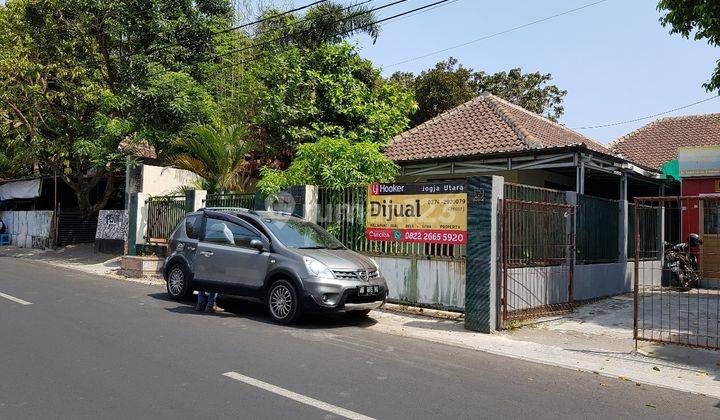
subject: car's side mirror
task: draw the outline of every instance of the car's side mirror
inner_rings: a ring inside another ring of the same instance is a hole
[[[250,247],[256,249],[260,252],[264,251],[265,247],[262,241],[257,239],[252,239],[250,242]]]

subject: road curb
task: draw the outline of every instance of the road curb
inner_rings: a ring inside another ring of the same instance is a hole
[[[403,314],[409,314],[447,320],[459,321],[464,319],[464,313],[447,311],[418,307],[404,305],[392,303],[387,303],[382,306],[381,310],[391,312]]]

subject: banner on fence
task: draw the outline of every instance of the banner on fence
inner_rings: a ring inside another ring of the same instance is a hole
[[[447,181],[409,184],[372,184],[368,186],[368,193],[365,236],[368,240],[447,244],[458,245],[467,243],[467,197],[465,181]]]

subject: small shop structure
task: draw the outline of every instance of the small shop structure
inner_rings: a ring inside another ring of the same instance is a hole
[[[12,246],[43,248],[82,243],[93,243],[100,237],[98,250],[120,252],[125,248],[119,245],[119,232],[126,232],[127,228],[121,229],[120,224],[127,224],[126,217],[121,215],[127,208],[129,195],[134,192],[144,192],[148,197],[166,195],[194,185],[198,178],[194,173],[166,166],[158,160],[154,150],[146,143],[135,144],[123,143],[122,150],[131,156],[125,169],[108,176],[104,176],[90,192],[91,202],[95,202],[103,193],[108,182],[113,182],[113,193],[106,207],[101,213],[86,217],[79,213],[75,192],[54,174],[41,174],[24,179],[0,180],[0,217],[5,221]],[[98,228],[99,217],[103,221]]]

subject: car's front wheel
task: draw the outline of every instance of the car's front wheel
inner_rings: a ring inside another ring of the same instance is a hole
[[[282,324],[288,324],[297,320],[301,314],[301,306],[296,289],[292,283],[286,280],[278,280],[272,284],[268,291],[266,299],[266,304],[270,315],[273,321]]]
[[[166,287],[169,297],[174,300],[186,300],[192,295],[193,291],[190,285],[189,274],[183,265],[176,263],[169,268],[166,283]]]

